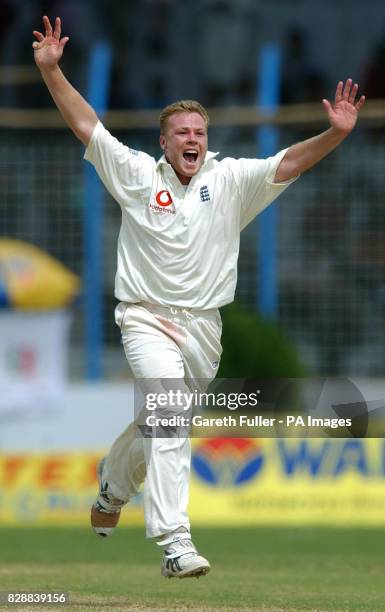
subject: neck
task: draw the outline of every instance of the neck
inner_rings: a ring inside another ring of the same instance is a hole
[[[177,172],[170,162],[166,154],[165,153],[165,157],[167,161],[172,167],[177,177],[183,186],[184,185],[188,185],[190,182],[192,177],[186,176],[181,174]]]
[[[192,177],[188,177],[180,174],[175,171],[175,168],[174,170],[178,178],[182,185],[188,185],[190,182]]]

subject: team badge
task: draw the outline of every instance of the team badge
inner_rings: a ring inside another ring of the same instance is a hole
[[[205,185],[200,188],[200,200],[203,202],[210,201],[210,196],[209,191],[207,185]]]

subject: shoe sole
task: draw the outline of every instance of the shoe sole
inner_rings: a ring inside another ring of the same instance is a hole
[[[177,578],[181,579],[186,578],[200,578],[200,577],[208,574],[212,566],[208,565],[209,566],[202,566],[185,571],[177,574],[173,574],[166,570],[162,568],[162,576],[169,578]]]
[[[114,530],[118,523],[120,518],[120,510],[114,513],[100,512],[94,504],[91,508],[90,518],[91,524],[95,534],[100,537],[109,537],[113,534]],[[106,459],[104,456],[100,461],[97,468],[97,473],[99,485],[101,481],[103,469]],[[98,529],[106,530],[99,533]]]
[[[91,521],[91,525],[96,535],[103,537],[107,537],[111,536],[120,519],[120,511],[115,513],[106,513],[104,512],[98,511],[94,504],[91,509],[91,513],[90,517]],[[101,532],[97,531],[99,529],[107,530],[105,532]]]

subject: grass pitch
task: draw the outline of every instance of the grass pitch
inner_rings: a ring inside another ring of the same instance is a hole
[[[56,610],[70,611],[171,610],[195,610],[199,612],[241,610],[260,610],[266,612],[290,610],[334,611],[385,610],[385,530],[374,529],[279,528],[193,529],[194,541],[213,566],[208,576],[197,579],[166,579],[160,576],[161,551],[153,542],[144,540],[143,528],[119,529],[110,539],[97,538],[90,530],[81,528],[1,528],[0,533],[0,591],[67,591],[70,596],[70,605],[56,606]],[[54,610],[48,606],[30,606],[23,604],[18,607],[0,606],[0,610]]]

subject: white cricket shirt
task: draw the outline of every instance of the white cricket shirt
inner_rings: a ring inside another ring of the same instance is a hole
[[[158,161],[145,153],[133,150],[118,141],[98,121],[83,158],[92,163],[108,191],[121,207],[122,223],[118,240],[117,271],[115,281],[115,295],[120,301],[131,302],[145,301],[150,303],[200,309],[218,308],[233,301],[236,286],[240,231],[293,181],[278,184],[273,182],[276,170],[287,149],[268,159],[238,159],[226,158],[221,161],[215,160],[216,154],[208,152],[202,168],[191,180],[186,191],[164,156]]]

